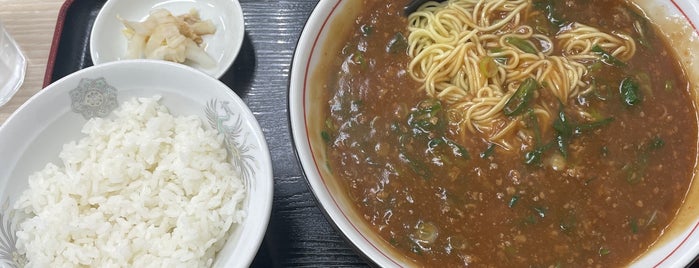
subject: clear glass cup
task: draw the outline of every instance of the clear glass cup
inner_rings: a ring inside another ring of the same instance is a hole
[[[6,104],[18,90],[24,80],[27,64],[26,59],[21,50],[15,41],[6,30],[1,21],[0,22],[0,106]]]

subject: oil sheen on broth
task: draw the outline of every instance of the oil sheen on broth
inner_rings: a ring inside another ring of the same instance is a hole
[[[539,34],[553,35],[559,28],[551,25],[580,22],[607,33],[622,32],[634,38],[636,49],[634,57],[622,60],[599,48],[595,51],[597,58],[584,60],[586,78],[581,81],[580,94],[563,100],[545,92],[546,81],[518,82],[519,86],[531,82],[537,91],[525,101],[537,101],[552,114],[543,117],[529,109],[500,118],[514,122],[518,130],[501,138],[515,141],[508,143],[488,135],[488,129],[469,132],[454,113],[454,104],[426,94],[423,84],[412,79],[407,69],[411,61],[408,51],[408,20],[403,14],[404,1],[364,1],[363,9],[351,32],[341,34],[345,44],[340,53],[328,53],[332,67],[322,74],[324,110],[322,117],[324,128],[317,134],[324,140],[328,166],[367,223],[396,250],[425,266],[577,267],[581,266],[604,267],[625,265],[645,251],[658,237],[674,216],[691,182],[696,153],[697,119],[684,73],[665,42],[638,10],[621,1],[596,0],[542,1],[535,0],[521,19]],[[508,59],[493,58],[494,64],[506,64]],[[496,13],[490,18],[496,20],[505,13]],[[540,43],[534,43],[534,49],[544,50]],[[495,130],[505,124],[496,122]]]

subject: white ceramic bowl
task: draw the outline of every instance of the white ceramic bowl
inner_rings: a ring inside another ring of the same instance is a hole
[[[324,52],[322,49],[326,41],[332,39],[333,24],[342,25],[352,24],[360,1],[348,0],[324,0],[319,3],[311,15],[303,31],[296,49],[292,65],[289,98],[289,107],[292,135],[297,155],[309,184],[320,205],[328,217],[355,247],[380,267],[392,267],[411,266],[411,261],[389,249],[389,244],[370,231],[370,227],[361,220],[356,220],[359,216],[353,213],[352,206],[324,166],[325,160],[319,135],[313,135],[323,120],[317,117],[318,112],[314,112],[320,102],[312,98],[313,81],[312,77],[325,53],[337,53],[332,51]],[[699,1],[661,0],[632,0],[646,11],[651,20],[658,25],[671,41],[682,61],[694,89],[695,103],[699,90],[699,43],[697,26],[699,28]],[[657,243],[647,252],[632,263],[632,267],[682,267],[692,262],[699,253],[699,209],[699,181],[695,178],[678,216]]]
[[[27,181],[29,175],[43,168],[48,162],[59,163],[58,155],[64,143],[84,137],[80,130],[86,121],[84,114],[96,111],[97,106],[84,105],[76,109],[71,108],[72,101],[71,90],[85,90],[93,96],[101,96],[91,103],[121,103],[134,97],[162,96],[160,103],[166,105],[173,115],[198,115],[206,125],[210,118],[226,126],[234,126],[232,131],[221,133],[233,140],[245,159],[248,176],[241,174],[247,185],[247,196],[243,205],[248,214],[243,223],[237,226],[217,256],[212,267],[248,267],[256,254],[265,234],[271,211],[273,192],[272,165],[267,145],[257,121],[245,103],[226,85],[215,79],[187,66],[163,61],[141,60],[130,60],[113,62],[87,68],[69,75],[50,85],[31,98],[14,113],[8,119],[0,128],[0,208],[0,222],[3,232],[0,236],[0,242],[13,241],[14,230],[7,233],[13,220],[10,206],[28,186]],[[116,101],[103,92],[107,88],[114,88]],[[12,242],[10,253],[15,249]],[[0,263],[8,260],[0,259]]]
[[[185,63],[206,73],[216,78],[220,78],[230,67],[239,53],[244,37],[244,21],[242,9],[237,0],[206,0],[202,1],[176,0],[163,1],[159,0],[108,0],[99,12],[91,31],[90,38],[90,52],[94,65],[124,59],[127,48],[127,40],[122,33],[124,26],[117,18],[117,14],[126,20],[137,21],[144,21],[152,9],[163,8],[168,10],[174,15],[187,13],[192,8],[198,9],[202,20],[211,19],[216,28],[216,32],[212,35],[206,35],[202,37],[206,45],[205,50],[217,63],[216,67],[206,68],[185,60]]]

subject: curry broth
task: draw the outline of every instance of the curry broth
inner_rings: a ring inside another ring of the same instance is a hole
[[[659,3],[653,0],[637,0],[633,2],[646,10],[653,11],[646,14],[652,23],[656,24],[659,29],[663,29],[662,33],[670,47],[674,49],[680,63],[685,69],[687,75],[690,82],[690,92],[696,106],[699,89],[696,81],[699,81],[699,65],[695,64],[699,61],[699,43],[697,30],[683,17],[678,14],[673,14]],[[699,183],[694,179],[690,187],[683,203],[675,218],[665,231],[659,240],[655,242],[651,249],[659,248],[670,242],[674,239],[683,239],[683,234],[687,229],[697,225],[696,220],[699,215],[699,207],[695,204],[699,204]],[[697,167],[695,162],[695,178],[697,173]]]
[[[354,27],[339,37],[343,45],[338,53],[325,53],[329,68],[319,74],[324,82],[322,129],[320,134],[325,142],[328,168],[369,226],[390,245],[418,263],[428,266],[448,265],[564,267],[569,266],[618,266],[627,264],[651,245],[675,215],[691,182],[696,155],[697,119],[685,76],[679,64],[660,36],[651,31],[625,71],[606,67],[595,79],[610,84],[607,95],[574,100],[566,105],[584,105],[615,118],[607,125],[577,138],[570,144],[574,151],[564,170],[555,170],[544,165],[532,166],[522,162],[522,151],[507,151],[493,146],[477,135],[461,137],[453,125],[448,126],[447,137],[468,152],[448,158],[436,157],[430,139],[417,137],[408,122],[415,108],[427,98],[419,84],[409,77],[405,69],[410,60],[404,51],[395,49],[397,32],[407,36],[407,18],[401,14],[405,1],[364,1],[364,9],[354,21]],[[561,16],[570,21],[580,21],[607,31],[632,32],[628,8],[618,1],[599,0],[587,1],[565,1],[572,6],[559,10]],[[624,107],[612,85],[629,73],[643,74],[645,91],[640,107]]]

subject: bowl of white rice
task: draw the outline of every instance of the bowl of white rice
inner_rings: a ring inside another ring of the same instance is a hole
[[[271,160],[265,139],[258,123],[246,104],[225,84],[190,67],[162,61],[129,60],[103,64],[78,71],[50,85],[21,106],[0,128],[0,265],[11,267],[246,267],[250,265],[263,239],[271,212],[273,189]]]

